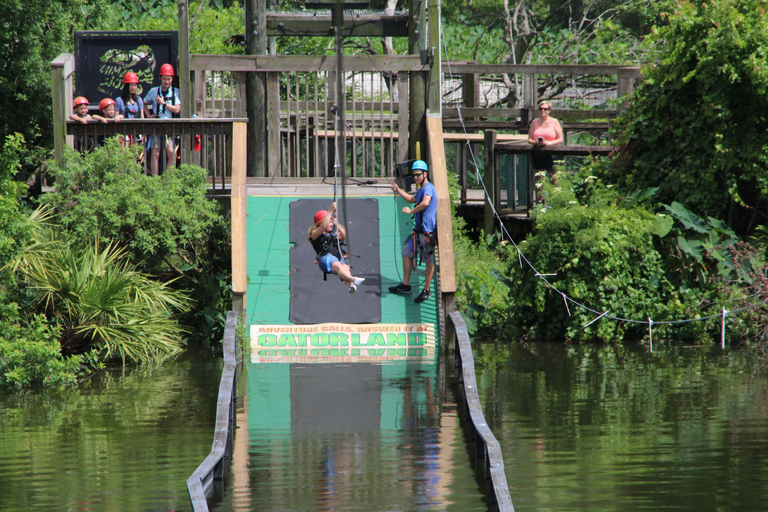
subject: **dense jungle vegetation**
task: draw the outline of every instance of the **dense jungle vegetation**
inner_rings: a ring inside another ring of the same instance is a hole
[[[766,205],[768,178],[766,142],[768,29],[762,0],[727,0],[697,3],[680,0],[543,0],[502,2],[498,0],[443,1],[442,6],[446,58],[487,63],[628,64],[643,65],[643,80],[615,125],[614,139],[621,149],[613,159],[589,163],[570,173],[561,168],[557,187],[547,186],[546,207],[536,211],[535,232],[519,245],[524,257],[558,289],[548,287],[523,265],[511,241],[488,235],[479,244],[457,226],[456,243],[460,291],[456,299],[472,331],[491,339],[518,338],[614,342],[648,336],[647,319],[653,319],[654,339],[688,339],[703,342],[719,339],[721,310],[746,310],[728,316],[727,338],[764,347],[768,325],[768,308],[751,306],[768,300]],[[69,153],[61,167],[50,163],[52,137],[50,63],[61,52],[72,51],[74,30],[175,30],[177,3],[172,0],[0,0],[0,110],[0,190],[0,384],[20,388],[38,384],[57,385],[75,381],[81,373],[115,356],[126,362],[160,361],[189,342],[216,339],[229,301],[228,234],[224,217],[205,196],[203,171],[189,167],[153,180],[140,174],[133,155],[114,144],[85,156]],[[243,6],[235,0],[203,0],[189,5],[192,53],[242,53]],[[331,53],[334,47],[328,38],[277,38],[278,53],[295,54]],[[405,53],[406,42],[350,38],[345,44],[348,53]],[[35,199],[29,186],[42,168],[56,177],[57,192]],[[561,292],[592,309],[640,323],[595,318],[594,312],[564,303]],[[707,321],[670,324],[661,322],[710,317]],[[279,2],[281,9],[298,8],[296,2]]]

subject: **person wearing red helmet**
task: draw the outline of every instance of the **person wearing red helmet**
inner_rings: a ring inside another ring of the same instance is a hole
[[[144,104],[142,99],[137,93],[139,83],[139,79],[137,74],[133,72],[126,72],[123,78],[123,89],[121,95],[115,99],[115,110],[125,118],[129,119],[144,118]]]
[[[93,118],[102,122],[102,123],[106,123],[109,121],[113,121],[118,122],[124,117],[117,113],[115,107],[115,100],[109,98],[105,98],[100,101],[99,106],[100,111],[102,115],[94,115]]]
[[[69,116],[70,120],[76,121],[82,124],[87,124],[95,119],[89,114],[88,110],[89,100],[81,95],[73,99],[73,107],[74,113]],[[74,143],[74,147],[76,151],[83,153],[91,151],[95,144],[94,138],[91,136],[79,135],[75,137]]]
[[[349,289],[349,293],[356,293],[357,287],[366,279],[353,276],[345,256],[341,254],[340,246],[346,235],[344,227],[335,223],[333,215],[336,211],[338,205],[334,201],[329,210],[320,210],[314,216],[314,224],[309,228],[308,239],[317,253],[317,262],[321,270],[326,274],[332,273],[338,275],[340,279]]]
[[[181,109],[180,90],[172,86],[175,73],[171,64],[163,64],[159,71],[161,86],[152,88],[144,98],[144,105],[145,117],[151,118],[168,119],[178,116]],[[154,149],[151,161],[151,171],[153,176],[158,176],[159,159],[161,148],[165,146],[166,158],[166,169],[175,166],[176,160],[176,146],[172,137],[152,136],[150,145]],[[148,110],[152,107],[152,113]]]
[[[69,119],[72,120],[77,121],[83,124],[87,124],[89,120],[93,120],[93,118],[88,112],[88,106],[89,102],[88,99],[82,96],[78,96],[73,101],[73,107],[74,113],[69,116]]]

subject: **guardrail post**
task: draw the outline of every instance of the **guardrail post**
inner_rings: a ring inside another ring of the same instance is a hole
[[[66,121],[72,110],[73,90],[72,74],[74,73],[74,55],[69,53],[62,53],[51,63],[52,81],[52,105],[54,140],[54,159],[61,164],[65,145],[72,146],[72,137],[67,135]]]
[[[497,135],[495,130],[484,130],[485,159],[485,168],[483,180],[488,188],[486,197],[484,203],[484,230],[486,235],[494,233],[495,229],[495,223],[494,210],[497,210],[499,205],[496,199],[498,191],[496,186],[498,173],[495,167],[495,160],[494,155]],[[489,201],[493,201],[494,205]]]

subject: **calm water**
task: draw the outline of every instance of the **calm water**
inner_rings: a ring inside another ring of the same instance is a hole
[[[515,511],[768,511],[768,385],[742,353],[692,348],[666,348],[650,355],[645,349],[581,345],[476,344],[477,370],[485,415],[502,445]],[[214,511],[312,511],[483,510],[487,508],[457,413],[450,374],[444,366],[415,364],[359,365],[262,365],[250,365],[242,375],[240,410],[229,479],[215,490]],[[210,451],[221,361],[204,354],[190,354],[164,368],[123,373],[105,372],[73,391],[0,396],[0,511],[165,511],[190,509],[185,480]]]
[[[208,355],[191,353],[163,368],[125,372],[102,372],[76,389],[58,393],[0,394],[0,511],[111,511],[115,512],[189,510],[191,506],[186,487],[186,480],[207,455],[211,448],[215,418],[215,407],[222,364]]]
[[[606,511],[615,512],[644,511],[768,511],[768,388],[766,376],[755,372],[748,357],[741,353],[697,348],[664,348],[651,355],[646,349],[597,346],[534,345],[530,346],[476,344],[478,379],[486,418],[502,446],[507,474],[516,511]]]
[[[482,511],[488,508],[469,454],[452,393],[439,364],[397,362],[382,364],[254,364],[248,368],[248,396],[238,419],[239,424],[232,463],[232,474],[212,509],[221,512],[261,510],[270,511],[370,511],[432,510]]]

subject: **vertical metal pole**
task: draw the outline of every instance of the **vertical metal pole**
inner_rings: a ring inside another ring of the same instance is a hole
[[[341,32],[343,25],[343,5],[341,0],[336,0],[333,19],[337,63],[336,68],[336,96],[338,108],[336,120],[336,133],[343,135],[336,138],[336,158],[337,163],[336,168],[341,177],[342,201],[342,208],[344,213],[343,222],[347,237],[347,249],[349,254],[354,254],[352,250],[350,239],[350,233],[347,227],[349,213],[347,209],[346,198],[346,155],[345,144],[346,140],[345,105],[345,99],[343,67],[343,39]]]

